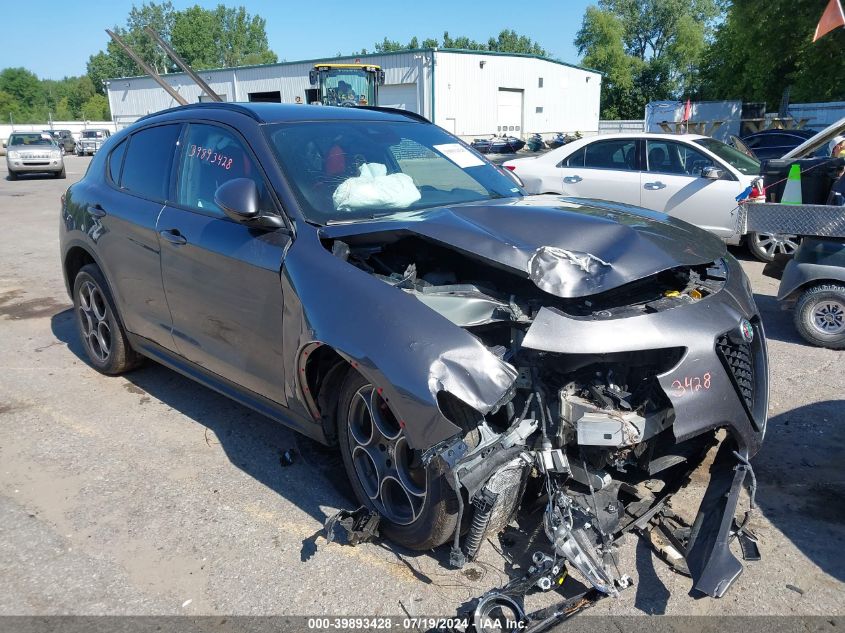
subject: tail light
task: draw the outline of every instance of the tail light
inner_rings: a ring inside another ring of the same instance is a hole
[[[513,165],[503,165],[505,168],[511,171],[515,171],[515,166]]]

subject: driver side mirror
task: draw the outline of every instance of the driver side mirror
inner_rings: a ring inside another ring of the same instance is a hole
[[[708,166],[703,168],[701,174],[703,178],[714,180],[717,180],[723,177],[725,171],[713,166]]]
[[[262,215],[259,208],[260,202],[258,188],[253,180],[246,178],[235,178],[224,183],[216,191],[214,197],[215,202],[229,218],[239,223],[267,229],[280,228],[285,226],[282,218],[276,215]]]

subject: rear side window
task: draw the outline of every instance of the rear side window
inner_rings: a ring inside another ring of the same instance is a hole
[[[585,148],[580,148],[572,154],[561,162],[557,167],[584,167],[584,160]]]
[[[124,156],[128,143],[125,139],[118,146],[114,148],[109,156],[108,163],[108,169],[110,180],[116,184],[120,183],[120,172]]]
[[[222,184],[236,178],[246,178],[255,182],[258,190],[261,211],[273,211],[273,205],[262,175],[242,141],[227,129],[213,125],[201,124],[190,124],[182,153],[177,196],[177,203],[188,207],[207,211],[222,212],[214,201],[215,192]]]
[[[131,137],[125,155],[121,179],[121,187],[146,198],[162,201],[168,198],[169,180],[177,143],[181,130],[181,123],[148,128],[135,133]]]
[[[597,142],[586,145],[584,153],[584,167],[620,170],[636,170],[636,141],[632,139],[620,139],[616,140]]]

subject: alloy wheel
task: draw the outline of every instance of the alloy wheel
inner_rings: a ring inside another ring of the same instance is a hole
[[[79,286],[78,300],[79,304],[78,311],[78,316],[86,346],[94,359],[102,363],[106,362],[111,351],[112,341],[112,334],[108,318],[108,305],[102,292],[93,282],[86,280]]]
[[[347,427],[352,464],[362,488],[380,514],[395,524],[406,525],[413,523],[419,516],[424,505],[427,492],[426,470],[420,459],[419,452],[411,449],[408,445],[404,430],[377,389],[370,385],[365,385],[358,390],[350,403]]]
[[[775,234],[757,233],[752,238],[760,252],[764,253],[767,257],[772,258],[776,255],[781,254],[792,256],[800,245],[796,235],[784,234]]]

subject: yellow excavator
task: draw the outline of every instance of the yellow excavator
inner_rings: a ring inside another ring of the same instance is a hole
[[[310,104],[317,104],[346,107],[365,106],[378,106],[378,88],[385,83],[385,73],[379,66],[364,64],[318,64],[309,72],[309,78],[312,88],[306,90],[306,102]]]

